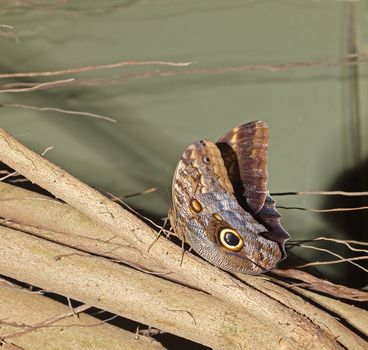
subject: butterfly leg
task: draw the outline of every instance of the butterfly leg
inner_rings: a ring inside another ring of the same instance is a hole
[[[185,251],[185,237],[186,236],[182,235],[181,242],[182,253],[181,257],[180,266],[182,265],[184,257]]]
[[[171,229],[169,230],[173,232],[171,233],[176,236],[181,242],[182,253],[180,262],[180,266],[182,265],[184,257],[185,249],[185,245],[186,241],[184,231],[181,229],[176,225],[175,224],[175,214],[173,210],[171,209],[170,209],[168,214],[168,218],[170,221]]]
[[[169,217],[165,217],[167,218],[164,218],[164,222],[163,225],[159,231],[156,237],[152,242],[148,248],[148,252],[149,252],[153,245],[157,242],[161,235],[161,232],[164,232],[166,234],[166,238],[169,238],[170,234],[171,234],[170,231],[166,230],[165,228],[169,219]]]

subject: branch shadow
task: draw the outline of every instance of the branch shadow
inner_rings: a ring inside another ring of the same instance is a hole
[[[368,210],[359,210],[357,211],[335,212],[327,213],[324,217],[335,230],[340,233],[343,239],[350,240],[367,241],[368,223]],[[368,158],[355,166],[346,170],[337,176],[328,189],[330,191],[353,191],[351,192],[367,191],[368,183]],[[342,208],[367,206],[368,202],[368,198],[364,196],[327,196],[322,207],[329,208]],[[343,278],[339,282],[355,288],[362,288],[368,284],[368,280],[367,273],[351,264],[345,263]],[[340,245],[333,248],[333,251],[345,256],[361,256],[362,253],[352,252],[345,247]],[[367,260],[356,261],[364,267],[368,269],[368,264]],[[331,242],[326,247],[331,250]]]

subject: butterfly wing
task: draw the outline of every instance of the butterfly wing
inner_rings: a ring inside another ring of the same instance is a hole
[[[267,185],[268,176],[267,169],[267,151],[269,139],[269,129],[266,123],[261,121],[255,121],[240,126],[231,130],[217,141],[226,165],[230,179],[236,189],[240,189],[250,209],[255,213],[259,212],[265,201],[268,192]]]
[[[261,121],[254,121],[242,125],[230,131],[218,140],[217,144],[220,150],[228,172],[230,180],[234,188],[237,198],[244,208],[252,213],[254,217],[264,225],[267,229],[263,236],[279,243],[284,258],[286,257],[285,244],[290,235],[282,228],[280,221],[281,215],[276,211],[275,202],[269,194],[267,186],[268,175],[267,170],[267,151],[269,140],[269,129],[266,123]]]
[[[273,268],[282,257],[282,251],[277,243],[264,237],[258,233],[267,231],[266,227],[261,224],[249,213],[240,206],[234,195],[234,189],[228,177],[227,171],[219,149],[215,144],[209,141],[199,141],[187,147],[178,163],[173,180],[173,206],[170,216],[171,223],[177,233],[186,239],[197,253],[210,262],[226,270],[257,274]],[[240,242],[234,251],[233,245]]]

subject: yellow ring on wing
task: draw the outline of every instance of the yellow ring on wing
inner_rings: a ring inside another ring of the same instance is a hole
[[[228,250],[235,252],[236,252],[242,249],[244,245],[244,242],[242,238],[239,233],[235,230],[231,228],[222,228],[219,234],[219,239],[222,246]]]

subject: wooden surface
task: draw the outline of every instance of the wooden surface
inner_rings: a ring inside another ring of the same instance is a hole
[[[281,349],[289,347],[296,349],[307,347],[311,349],[364,349],[368,343],[328,313],[317,308],[287,289],[268,282],[264,282],[262,277],[244,276],[239,279],[186,252],[181,264],[182,250],[165,238],[156,239],[157,233],[135,216],[40,156],[26,148],[2,130],[0,134],[0,152],[2,161],[82,213],[90,220],[115,234],[108,242],[114,243],[114,237],[152,258],[158,266],[166,270],[167,277],[172,273],[179,284],[165,280],[166,274],[146,273],[116,264],[99,256],[94,256],[32,236],[26,233],[5,228],[1,230],[0,266],[2,274],[108,310],[158,327],[169,332],[195,340],[215,348],[233,348],[235,344],[248,348]],[[140,263],[149,270],[149,259],[140,259]],[[65,206],[57,204],[62,212]],[[196,290],[181,285],[194,286]],[[25,198],[30,201],[29,192]],[[19,196],[16,200],[20,204]]]

